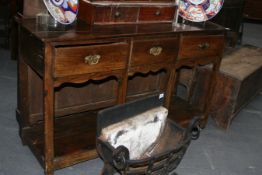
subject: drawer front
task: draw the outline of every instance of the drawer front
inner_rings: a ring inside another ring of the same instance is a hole
[[[190,59],[207,57],[218,56],[220,55],[223,49],[224,45],[224,36],[220,35],[216,35],[218,36],[182,36],[181,38],[181,42],[179,56],[178,60],[179,59]]]
[[[129,50],[129,44],[125,42],[119,42],[121,43],[104,44],[84,46],[71,47],[55,48],[55,76],[58,77],[88,73],[102,72],[121,69],[125,69],[126,68]]]
[[[132,53],[131,62],[130,61],[131,66],[135,66],[147,64],[171,62],[176,58],[178,47],[178,40],[176,37],[170,38],[161,38],[151,39],[139,40],[135,40],[133,44],[133,49]]]
[[[139,8],[135,7],[97,7],[96,10],[95,18],[94,23],[98,23],[96,24],[103,23],[123,23],[127,22],[128,23],[132,23],[136,22],[138,18]]]
[[[175,7],[141,7],[139,17],[139,21],[172,21],[174,17],[176,9]]]
[[[116,8],[112,8],[111,19],[112,22],[118,22],[116,23],[127,22],[136,22],[138,17],[139,8],[133,7],[114,7]]]
[[[91,14],[91,13],[92,12],[88,12],[86,13],[90,13],[90,16],[94,15],[95,16],[94,19],[94,23],[107,23],[111,21],[111,7],[98,7],[96,8],[96,12],[95,14]]]

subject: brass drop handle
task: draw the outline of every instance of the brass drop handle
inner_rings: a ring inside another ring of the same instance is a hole
[[[91,65],[95,65],[98,64],[101,57],[100,55],[88,55],[90,56],[86,56],[84,59],[84,62],[87,64]]]
[[[163,49],[163,48],[159,46],[155,46],[155,47],[150,48],[149,53],[154,56],[157,56],[161,54]]]
[[[209,43],[202,43],[198,45],[199,48],[203,50],[206,49],[207,49],[211,46],[210,45]]]

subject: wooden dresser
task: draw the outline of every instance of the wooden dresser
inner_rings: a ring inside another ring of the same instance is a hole
[[[100,109],[135,99],[155,94],[165,95],[165,104],[170,110],[169,117],[184,125],[196,110],[180,99],[174,98],[173,94],[174,90],[177,70],[183,66],[193,67],[199,65],[213,63],[213,79],[214,79],[220,63],[224,45],[224,29],[215,24],[207,22],[203,25],[187,25],[181,24],[173,27],[171,23],[146,24],[90,25],[80,21],[73,26],[64,26],[56,28],[39,27],[34,19],[20,19],[19,38],[18,85],[18,97],[17,118],[20,128],[20,135],[24,144],[27,144],[43,166],[47,175],[52,175],[54,170],[98,157],[95,149],[96,129],[96,112]],[[206,108],[202,113],[203,125],[207,122],[208,106],[206,102]],[[212,81],[211,86],[215,85],[215,81]],[[209,97],[213,90],[209,90]],[[182,119],[176,116],[183,116]]]

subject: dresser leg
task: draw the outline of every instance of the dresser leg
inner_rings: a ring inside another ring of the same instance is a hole
[[[126,92],[127,86],[128,76],[126,75],[122,75],[122,76],[117,79],[119,79],[118,82],[119,83],[118,86],[118,96],[117,98],[118,104],[122,104],[125,103],[126,99]]]
[[[52,48],[50,45],[46,46],[45,55],[46,55],[45,62],[44,82],[43,83],[44,95],[43,108],[44,128],[44,139],[45,169],[45,174],[48,175],[53,175],[54,173],[54,86],[52,76],[51,78],[52,72],[52,65],[50,65],[52,62]]]
[[[45,175],[54,175],[54,171],[52,170],[45,170]]]
[[[199,127],[202,129],[204,129],[207,124],[208,120],[208,116],[204,115],[203,119],[204,117],[204,119],[200,121]]]
[[[172,69],[174,70],[170,70],[169,77],[166,89],[165,96],[165,106],[168,110],[169,109],[171,101],[172,96],[173,97],[172,93],[173,95],[176,79],[176,74],[177,76],[176,69]]]
[[[100,175],[113,175],[114,173],[113,167],[108,164],[110,163],[104,163],[104,166],[102,170]]]
[[[220,61],[215,62],[213,65],[211,77],[210,87],[208,93],[208,95],[205,102],[204,113],[203,119],[201,120],[200,124],[200,128],[205,128],[206,124],[207,124],[209,115],[211,110],[211,102],[213,97],[213,93],[216,85],[217,79],[217,73],[218,75],[221,59],[218,60]]]

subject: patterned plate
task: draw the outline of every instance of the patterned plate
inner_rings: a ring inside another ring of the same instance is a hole
[[[183,18],[190,21],[197,22],[202,22],[208,20],[212,18],[221,10],[223,3],[224,0],[180,0],[179,11],[179,15]]]
[[[50,13],[59,23],[66,24],[70,24],[74,22],[76,18],[78,11],[78,9],[79,5],[78,0],[43,0],[47,8]]]

